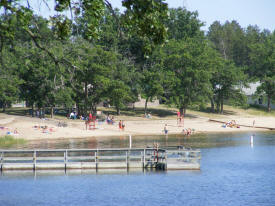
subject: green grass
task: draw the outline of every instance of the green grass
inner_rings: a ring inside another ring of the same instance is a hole
[[[0,148],[8,148],[14,146],[12,145],[25,144],[26,142],[26,140],[19,138],[15,138],[11,136],[6,135],[1,137],[0,138]]]

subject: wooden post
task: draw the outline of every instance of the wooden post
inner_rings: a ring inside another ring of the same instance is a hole
[[[146,163],[145,165],[146,159],[146,149],[144,149],[143,154],[143,168],[145,168],[145,167]]]
[[[3,168],[4,152],[3,151],[1,154],[1,173]]]
[[[167,170],[167,150],[165,150],[165,170]]]
[[[129,158],[128,154],[129,154],[127,150],[126,152],[126,161],[127,171],[129,168]]]
[[[98,159],[97,152],[95,152],[95,159],[96,171],[98,170]]]
[[[34,149],[33,158],[33,169],[35,172],[36,168],[36,151]]]
[[[67,164],[67,159],[68,155],[67,150],[65,150],[64,155],[64,162],[65,170],[66,172]]]

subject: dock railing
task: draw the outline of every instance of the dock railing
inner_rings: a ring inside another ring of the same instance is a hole
[[[25,170],[60,169],[104,169],[121,169],[140,168],[144,169],[149,168],[153,168],[165,170],[170,163],[171,170],[173,164],[183,164],[190,163],[198,157],[193,155],[198,154],[193,151],[178,150],[149,148],[112,148],[110,149],[47,149],[25,150],[0,150],[1,157],[0,158],[0,167],[1,171],[6,170]]]

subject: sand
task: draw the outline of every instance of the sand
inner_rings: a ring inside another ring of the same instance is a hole
[[[71,138],[100,137],[132,135],[164,135],[163,129],[166,123],[168,126],[168,134],[181,134],[184,128],[192,128],[196,133],[205,132],[222,132],[269,131],[266,129],[262,129],[242,126],[239,128],[223,128],[221,123],[209,121],[209,118],[201,117],[184,118],[184,125],[178,125],[176,118],[168,119],[163,118],[159,119],[148,119],[140,117],[130,118],[132,117],[123,117],[126,126],[124,131],[119,130],[118,125],[118,121],[113,125],[109,125],[105,122],[96,123],[95,129],[90,130],[86,130],[84,121],[78,120],[64,120],[68,126],[66,127],[58,127],[58,122],[61,120],[53,119],[48,119],[42,120],[38,118],[19,116],[0,114],[0,136],[5,135],[8,131],[12,133],[17,130],[19,134],[14,136],[30,140],[37,139],[50,139]],[[227,122],[234,119],[237,124],[252,126],[255,119],[255,126],[268,127],[275,128],[275,117],[263,117],[259,116],[241,117],[236,115],[226,116],[221,115],[221,117],[215,119],[215,120]],[[41,126],[46,126],[48,127],[44,132]]]

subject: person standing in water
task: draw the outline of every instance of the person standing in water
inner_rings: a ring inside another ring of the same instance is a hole
[[[164,128],[164,132],[166,136],[168,133],[168,128],[167,124],[165,124]]]

